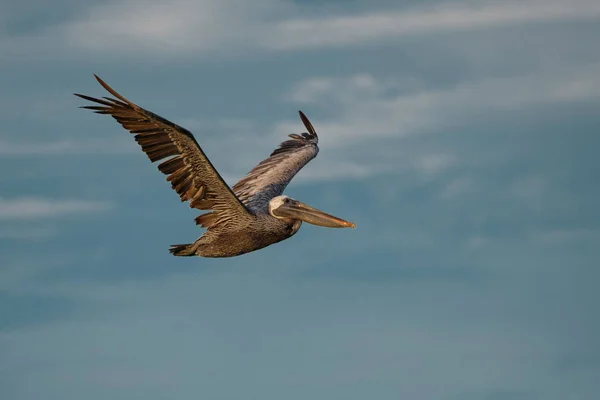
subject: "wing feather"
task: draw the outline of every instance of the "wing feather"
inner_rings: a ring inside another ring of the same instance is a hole
[[[158,169],[165,174],[172,187],[179,195],[182,201],[189,201],[192,208],[212,211],[197,217],[208,223],[202,225],[208,228],[219,224],[242,223],[252,216],[251,211],[238,199],[213,166],[191,133],[187,130],[131,102],[119,94],[101,79],[94,75],[99,83],[115,98],[106,97],[96,98],[80,94],[74,95],[99,105],[82,106],[99,114],[110,115],[134,135],[136,141],[152,162],[167,159],[158,165]]]
[[[265,212],[268,208],[268,203],[272,198],[282,194],[284,190],[294,176],[311,160],[317,156],[319,150],[318,145],[318,136],[314,128],[303,112],[299,111],[300,117],[308,132],[288,135],[292,139],[283,142],[273,151],[269,157],[261,162],[249,172],[246,176],[233,186],[233,190],[237,197],[251,210]]]

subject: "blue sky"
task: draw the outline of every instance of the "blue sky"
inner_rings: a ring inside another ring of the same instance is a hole
[[[0,289],[0,396],[4,399],[308,399],[596,399],[600,394],[600,323],[597,312],[600,250],[600,189],[598,185],[600,136],[600,4],[590,0],[465,1],[340,1],[238,0],[170,1],[115,0],[108,2],[57,0],[52,7],[35,0],[4,6],[0,19]],[[76,108],[83,103],[71,94],[105,95],[91,74],[96,73],[129,99],[191,130],[226,180],[232,185],[289,134],[303,130],[296,111],[302,108],[319,132],[321,152],[294,180],[285,193],[357,224],[357,230],[333,230],[304,225],[294,239],[233,259],[174,258],[166,252],[170,244],[189,242],[201,234],[192,220],[198,214],[181,203],[162,176],[115,121]]]

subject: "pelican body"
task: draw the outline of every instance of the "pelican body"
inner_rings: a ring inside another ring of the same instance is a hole
[[[111,116],[132,134],[151,162],[162,161],[157,168],[166,175],[172,187],[179,195],[182,202],[188,201],[191,208],[208,211],[195,218],[196,223],[206,230],[197,240],[189,244],[172,245],[169,251],[176,256],[233,257],[257,250],[289,238],[297,232],[303,222],[326,227],[336,228],[355,227],[354,223],[335,217],[282,194],[288,184],[298,171],[318,154],[318,135],[307,117],[300,111],[300,117],[307,131],[301,134],[293,134],[243,178],[231,188],[225,182],[206,156],[191,132],[131,102],[119,94],[95,74],[98,82],[114,97],[96,98],[80,94],[74,95],[97,104],[81,107]]]

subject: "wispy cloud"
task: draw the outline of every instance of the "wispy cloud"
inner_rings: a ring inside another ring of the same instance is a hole
[[[401,9],[397,8],[358,14],[297,17],[312,12],[310,7],[301,7],[282,0],[262,0],[250,3],[240,0],[177,0],[167,3],[124,0],[94,5],[71,20],[47,28],[41,33],[5,38],[0,43],[1,48],[14,54],[23,54],[23,49],[35,47],[42,51],[49,48],[73,55],[73,48],[83,53],[108,53],[135,57],[141,55],[173,61],[201,54],[245,54],[257,50],[269,51],[309,49],[337,46],[351,46],[412,35],[483,29],[527,23],[578,20],[591,20],[600,18],[600,6],[593,0],[575,0],[568,3],[560,0],[540,0],[474,3],[463,1]],[[175,54],[181,57],[170,58]]]
[[[412,81],[402,82],[391,80],[378,79],[366,73],[347,77],[322,77],[310,78],[297,84],[287,97],[292,101],[327,106],[335,115],[335,122],[319,121],[319,129],[327,134],[322,136],[322,142],[329,146],[342,146],[379,137],[400,137],[438,128],[442,123],[447,126],[460,122],[481,110],[504,110],[517,109],[525,105],[591,99],[600,97],[600,63],[581,66],[558,67],[554,70],[514,77],[491,78],[462,82],[446,89],[429,90]],[[276,126],[276,132],[289,131],[295,126],[292,122],[282,122]]]
[[[212,0],[195,1],[179,0],[169,3],[154,2],[150,3],[138,0],[128,0],[94,6],[85,17],[60,27],[59,32],[75,46],[92,50],[128,51],[143,52],[158,48],[169,53],[177,53],[192,50],[200,52],[216,49],[220,46],[239,42],[243,37],[245,28],[250,28],[248,34],[252,35],[256,31],[255,21],[266,11],[266,7],[277,5],[277,1],[261,0],[256,8],[243,1],[237,0],[216,1]]]
[[[345,46],[409,35],[483,29],[526,23],[562,20],[596,19],[600,17],[600,6],[596,1],[582,0],[570,3],[554,0],[532,0],[526,1],[482,2],[467,2],[445,3],[414,10],[400,11],[389,10],[380,12],[348,16],[332,16],[321,18],[293,19],[282,22],[277,25],[277,34],[270,37],[269,45],[279,49],[326,47],[345,45]]]
[[[287,5],[279,0],[262,0],[251,4],[242,0],[176,0],[172,2],[147,2],[139,0],[123,0],[100,4],[92,4],[72,19],[46,28],[43,32],[6,39],[2,42],[4,48],[18,54],[25,48],[39,48],[42,53],[46,47],[67,54],[76,50],[82,53],[106,53],[137,57],[141,54],[153,57],[170,57],[174,54],[189,55],[207,52],[219,52],[222,48],[240,47],[241,42],[257,36],[262,21],[272,13]]]
[[[37,219],[61,217],[76,214],[107,211],[112,208],[112,203],[105,201],[94,201],[75,199],[65,199],[57,200],[44,198],[26,197],[21,197],[17,198],[9,199],[0,198],[0,220],[20,220]]]

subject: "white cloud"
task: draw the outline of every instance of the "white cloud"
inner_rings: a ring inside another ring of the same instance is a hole
[[[118,51],[150,52],[158,48],[167,53],[177,53],[190,50],[198,51],[213,50],[220,45],[240,39],[246,25],[257,13],[247,2],[236,0],[217,1],[211,0],[198,1],[178,0],[171,2],[150,2],[138,0],[128,0],[93,6],[85,17],[61,27],[60,33],[74,46],[94,51]],[[271,2],[261,0],[263,6]]]
[[[246,47],[248,43],[252,43],[252,47],[260,47],[260,37],[267,19],[273,14],[279,14],[278,10],[287,8],[286,3],[278,0],[262,0],[252,3],[242,0],[176,0],[168,2],[133,0],[125,0],[93,5],[75,19],[49,28],[41,36],[21,38],[20,45],[41,43],[55,47],[54,41],[58,39],[65,50],[75,49],[87,53],[102,53],[137,56],[141,54],[159,58],[170,57],[174,55],[187,56],[207,52],[218,53],[225,49]]]
[[[43,198],[27,197],[21,197],[10,199],[0,198],[0,220],[20,220],[37,219],[59,217],[75,214],[106,211],[112,208],[112,204],[105,201],[93,201],[74,199],[69,199],[55,200]]]
[[[586,0],[571,2],[553,0],[533,1],[476,2],[457,2],[453,4],[442,4],[415,10],[403,11],[389,11],[352,16],[337,16],[320,18],[296,19],[282,22],[277,27],[278,34],[272,36],[269,44],[278,49],[324,47],[344,45],[352,45],[365,42],[416,34],[485,29],[501,26],[525,23],[564,20],[595,19],[600,17],[600,6],[598,2]]]
[[[300,103],[306,103],[325,102],[331,99],[337,102],[352,101],[353,97],[358,97],[370,99],[380,96],[390,89],[398,87],[404,87],[396,80],[392,80],[380,81],[370,74],[364,73],[354,75],[347,77],[315,77],[304,80],[296,85],[292,91],[288,94],[289,100]]]
[[[459,83],[447,89],[428,90],[411,81],[401,82],[375,78],[367,74],[360,74],[343,78],[337,77],[325,77],[311,78],[297,84],[286,97],[294,101],[311,103],[336,112],[335,121],[319,121],[317,130],[324,133],[319,141],[327,146],[342,146],[379,137],[398,137],[423,132],[443,126],[450,127],[457,122],[462,122],[481,111],[515,109],[526,105],[589,99],[600,97],[600,62],[581,66],[564,66],[548,71],[540,71],[522,76],[484,79]],[[295,123],[286,121],[277,125],[275,132],[290,131],[296,127]]]
[[[238,0],[177,0],[170,2],[125,0],[93,5],[73,20],[50,28],[35,36],[5,37],[0,45],[3,50],[22,55],[25,48],[31,47],[61,50],[72,55],[74,49],[87,53],[104,53],[135,57],[143,54],[150,57],[175,60],[204,53],[243,54],[257,50],[272,51],[354,45],[410,35],[484,29],[519,24],[565,20],[587,20],[600,18],[600,6],[596,1],[584,0],[563,1],[557,0],[536,0],[474,3],[463,1],[403,9],[395,8],[359,14],[297,17],[313,10],[309,7],[302,7],[280,0],[261,0],[257,2]]]

